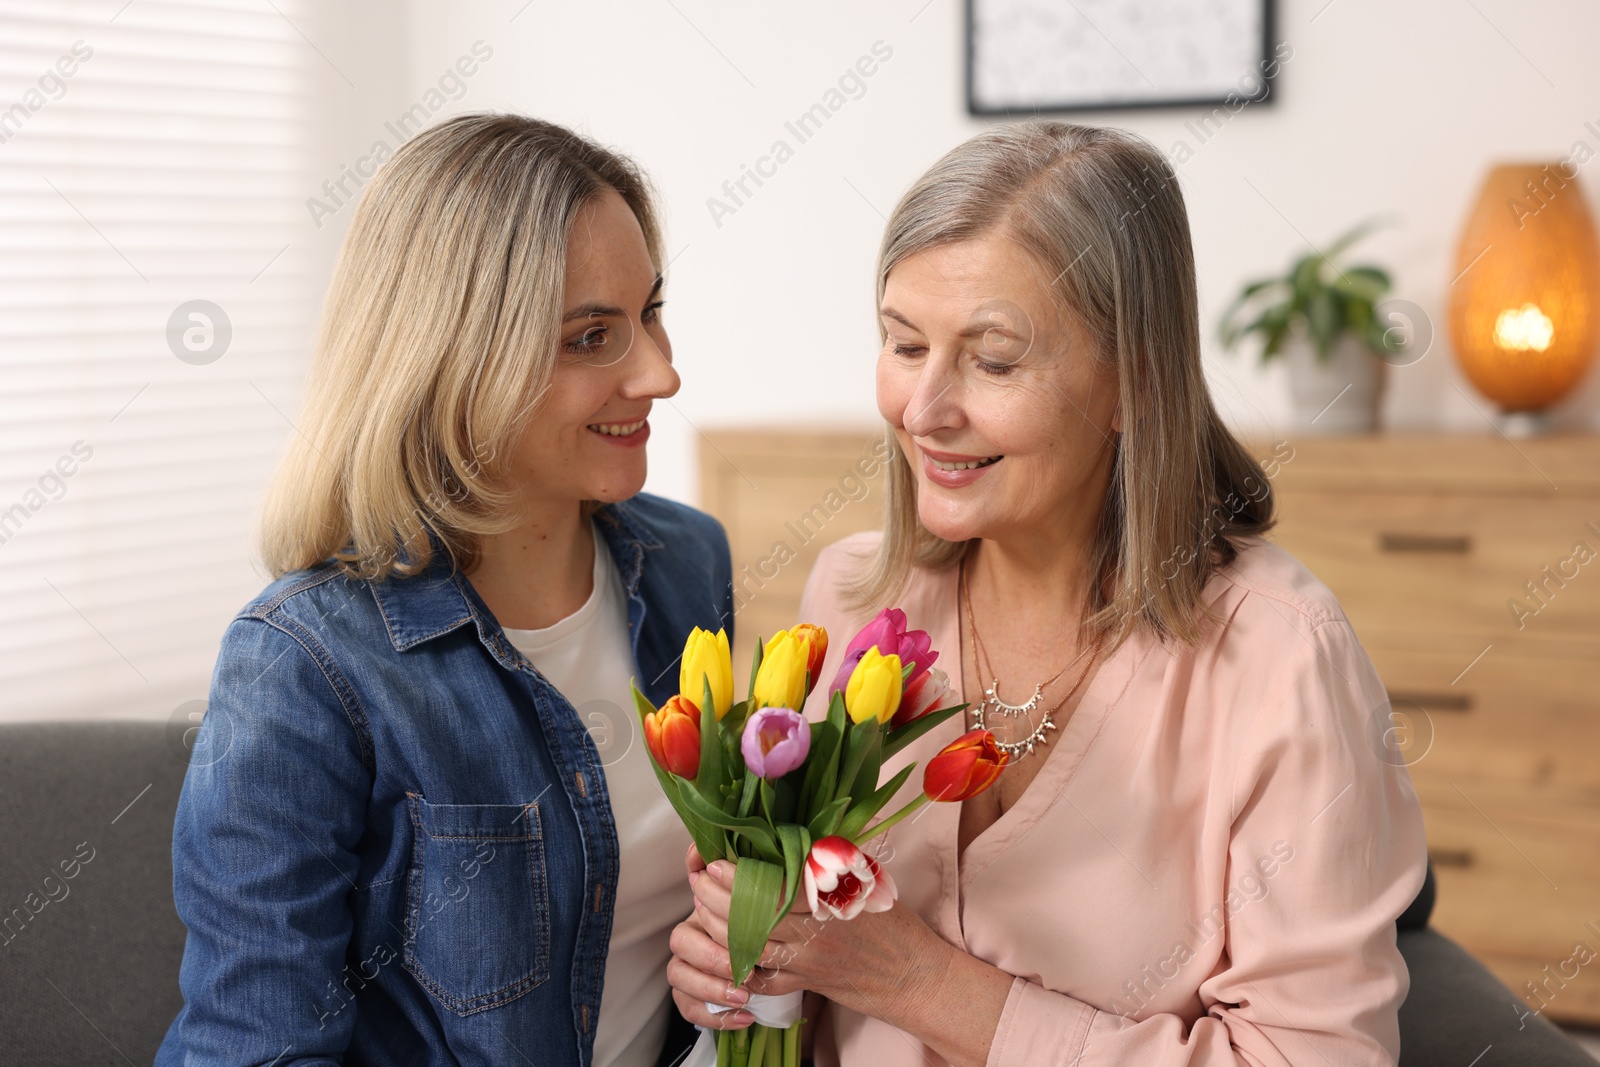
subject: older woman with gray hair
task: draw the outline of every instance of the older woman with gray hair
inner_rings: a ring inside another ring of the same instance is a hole
[[[880,252],[877,399],[892,449],[884,530],[848,538],[821,553],[799,613],[842,637],[890,605],[931,634],[954,691],[972,706],[903,750],[883,771],[926,760],[969,728],[987,726],[1012,759],[993,789],[957,803],[931,805],[875,840],[900,893],[895,908],[843,923],[795,913],[778,925],[756,974],[733,990],[725,945],[732,868],[688,858],[697,912],[674,932],[670,976],[680,1010],[702,1026],[746,1026],[749,1011],[711,1013],[705,1003],[742,1004],[748,994],[809,990],[818,1067],[1251,1064],[1393,1064],[1399,1053],[1398,1009],[1409,987],[1394,925],[1425,879],[1424,823],[1406,769],[1383,759],[1372,725],[1388,713],[1386,691],[1333,594],[1298,561],[1260,536],[1272,526],[1271,458],[1263,468],[1221,423],[1202,374],[1194,261],[1184,201],[1171,166],[1152,145],[1124,131],[1038,121],[998,126],[955,148],[910,188],[890,219]],[[837,639],[819,677],[832,677],[846,642]]]

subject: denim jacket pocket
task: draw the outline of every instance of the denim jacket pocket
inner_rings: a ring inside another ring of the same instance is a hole
[[[407,793],[414,845],[408,870],[404,966],[428,991],[453,1012],[462,1016],[506,1004],[549,978],[550,916],[547,869],[537,803],[502,805],[432,804],[416,793]]]

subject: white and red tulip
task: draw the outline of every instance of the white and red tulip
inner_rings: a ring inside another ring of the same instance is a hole
[[[803,880],[807,900],[813,914],[819,919],[836,918],[850,920],[864,910],[878,912],[889,910],[896,900],[897,892],[892,880],[873,858],[848,839],[838,836],[829,836],[814,842],[803,868]]]
[[[899,706],[890,722],[890,728],[896,728],[908,724],[929,712],[945,707],[954,702],[954,695],[948,676],[940,669],[935,667],[927,670],[918,676],[905,687]]]

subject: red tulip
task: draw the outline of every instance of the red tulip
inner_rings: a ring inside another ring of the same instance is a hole
[[[669,772],[682,778],[691,779],[697,774],[701,750],[700,729],[701,712],[694,703],[680,695],[674,695],[659,710],[646,716],[644,725],[647,747],[658,765]]]
[[[807,900],[814,915],[820,919],[830,918],[851,919],[864,910],[878,912],[890,910],[898,894],[893,882],[876,861],[848,839],[837,836],[827,836],[814,843],[803,869],[803,879]]]
[[[924,793],[929,799],[947,802],[961,801],[980,793],[992,785],[1008,762],[1009,756],[998,749],[992,733],[988,730],[974,729],[961,736],[929,760],[924,770]]]

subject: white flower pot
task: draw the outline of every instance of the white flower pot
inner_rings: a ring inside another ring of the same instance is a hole
[[[1305,434],[1367,433],[1376,430],[1387,365],[1377,357],[1353,334],[1345,333],[1332,345],[1326,361],[1318,360],[1314,343],[1301,337],[1289,341],[1284,348],[1296,431]]]

